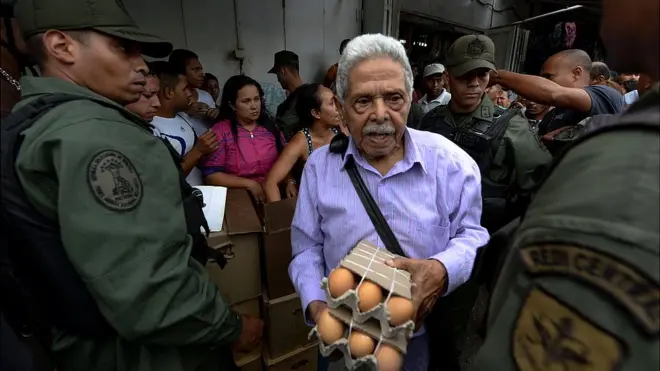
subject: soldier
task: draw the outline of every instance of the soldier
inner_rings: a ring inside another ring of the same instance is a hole
[[[51,351],[58,368],[69,371],[108,370],[234,370],[231,348],[250,351],[261,338],[262,322],[233,312],[206,275],[204,266],[190,256],[195,251],[203,253],[207,243],[200,231],[205,222],[198,197],[184,180],[178,161],[166,143],[152,134],[148,124],[123,106],[138,100],[144,89],[146,69],[141,53],[154,57],[164,57],[172,50],[172,45],[139,30],[119,0],[20,0],[15,11],[31,53],[45,76],[21,79],[23,99],[2,124],[2,243],[8,245],[26,295],[8,298],[13,310],[5,312],[25,336],[38,336]],[[196,259],[206,261],[201,253]]]
[[[502,116],[495,118],[496,109],[493,102],[485,92],[489,82],[489,71],[495,70],[494,61],[495,48],[491,39],[482,35],[468,35],[460,38],[453,43],[448,52],[446,64],[452,95],[449,104],[435,108],[425,115],[421,120],[420,129],[442,134],[452,140],[474,158],[481,170],[483,203],[482,225],[492,233],[516,217],[514,203],[532,189],[535,184],[534,175],[538,168],[548,163],[552,158],[531,130],[528,122],[519,109],[508,109]]]
[[[659,370],[660,366],[660,232],[658,228],[660,224],[660,90],[656,85],[611,125],[607,125],[580,138],[561,156],[528,209],[515,235],[510,239],[513,244],[490,305],[489,332],[484,344],[469,370],[474,371],[489,370],[514,371],[586,370],[611,371]],[[659,78],[660,8],[658,1],[638,0],[603,0],[601,35],[607,49],[610,65],[617,70],[643,72],[655,79]]]
[[[482,35],[467,35],[456,40],[449,49],[445,63],[452,95],[449,104],[433,109],[422,118],[420,129],[442,134],[464,149],[477,163],[481,170],[483,206],[481,224],[492,233],[516,217],[518,212],[526,202],[532,189],[536,183],[536,172],[551,161],[551,157],[537,138],[519,109],[506,110],[501,116],[495,118],[496,109],[493,102],[486,93],[490,71],[495,69],[494,62],[495,48],[490,38]],[[442,349],[443,354],[438,356],[444,370],[459,370],[460,341],[465,338],[467,326],[480,286],[494,276],[500,261],[497,251],[491,250],[485,267],[479,269],[479,279],[471,280],[440,302],[429,321],[432,333],[431,342],[435,349]]]

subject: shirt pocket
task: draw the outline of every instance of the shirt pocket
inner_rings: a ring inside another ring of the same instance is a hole
[[[410,218],[408,226],[408,243],[402,245],[411,247],[411,251],[404,251],[412,258],[428,258],[442,251],[444,251],[449,240],[450,229],[450,225],[448,221],[444,220],[439,224],[421,222]]]

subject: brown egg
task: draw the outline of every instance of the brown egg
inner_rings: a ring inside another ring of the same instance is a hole
[[[335,268],[330,274],[328,278],[328,288],[331,296],[335,298],[339,297],[349,290],[355,288],[356,284],[355,276],[350,270],[343,268]]]
[[[326,309],[320,316],[317,325],[317,329],[322,341],[326,344],[331,344],[340,339],[341,339],[344,333],[344,324],[339,320],[334,317],[330,314],[329,310]]]
[[[387,308],[390,314],[390,323],[394,326],[399,326],[412,319],[413,315],[413,306],[412,301],[404,298],[396,296],[391,296],[387,303]]]
[[[383,298],[382,288],[374,283],[369,281],[364,280],[360,285],[357,293],[359,301],[358,307],[361,312],[366,312],[373,308],[381,302]]]
[[[371,354],[374,352],[376,344],[375,340],[363,333],[355,330],[353,330],[350,335],[349,342],[350,351],[353,357],[358,358],[366,356]]]
[[[377,362],[377,371],[400,371],[402,367],[403,363],[403,355],[395,348],[391,346],[381,343],[375,355]]]

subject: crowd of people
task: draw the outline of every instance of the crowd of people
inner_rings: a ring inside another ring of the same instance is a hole
[[[197,54],[139,30],[118,0],[66,0],[68,12],[61,12],[59,2],[34,0],[8,5],[4,0],[3,17],[3,40],[16,68],[36,64],[42,76],[19,76],[3,67],[1,288],[8,299],[2,303],[2,366],[8,369],[65,370],[236,370],[232,351],[249,352],[259,346],[264,326],[259,319],[234,312],[203,270],[208,258],[202,200],[195,186],[206,185],[247,190],[257,205],[298,197],[291,232],[292,255],[288,273],[301,301],[306,323],[313,326],[328,308],[320,282],[361,239],[401,255],[384,263],[411,273],[415,328],[401,370],[637,370],[658,368],[660,205],[660,149],[658,139],[659,24],[657,0],[603,1],[603,38],[616,74],[581,50],[567,49],[548,58],[538,76],[497,69],[494,42],[485,35],[464,35],[453,42],[443,61],[424,66],[419,86],[402,43],[382,34],[365,34],[340,43],[340,62],[330,67],[323,83],[303,82],[297,53],[287,50],[276,52],[272,69],[288,98],[272,113],[267,110],[262,86],[250,76],[236,75],[223,82],[206,72]],[[341,359],[319,356],[318,371],[343,370]],[[487,315],[475,319],[475,303],[485,296],[489,302]],[[484,342],[477,354],[469,354],[467,342],[477,336]]]

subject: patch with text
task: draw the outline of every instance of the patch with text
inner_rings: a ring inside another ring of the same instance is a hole
[[[612,371],[616,369],[621,361],[624,351],[621,343],[614,337],[544,291],[536,286],[528,295],[516,321],[512,341],[513,356],[520,371]]]
[[[597,251],[583,247],[570,245],[548,245],[528,246],[520,250],[522,259],[528,271],[532,274],[549,274],[564,275],[580,279],[602,290],[623,306],[644,329],[649,335],[657,335],[660,331],[660,283],[642,274],[639,270],[621,260]]]
[[[143,196],[142,184],[138,174],[134,166],[128,158],[118,151],[110,150],[104,150],[95,155],[88,165],[88,173],[87,171],[88,182],[97,200],[104,206],[109,209],[117,211],[129,211],[137,207]]]

